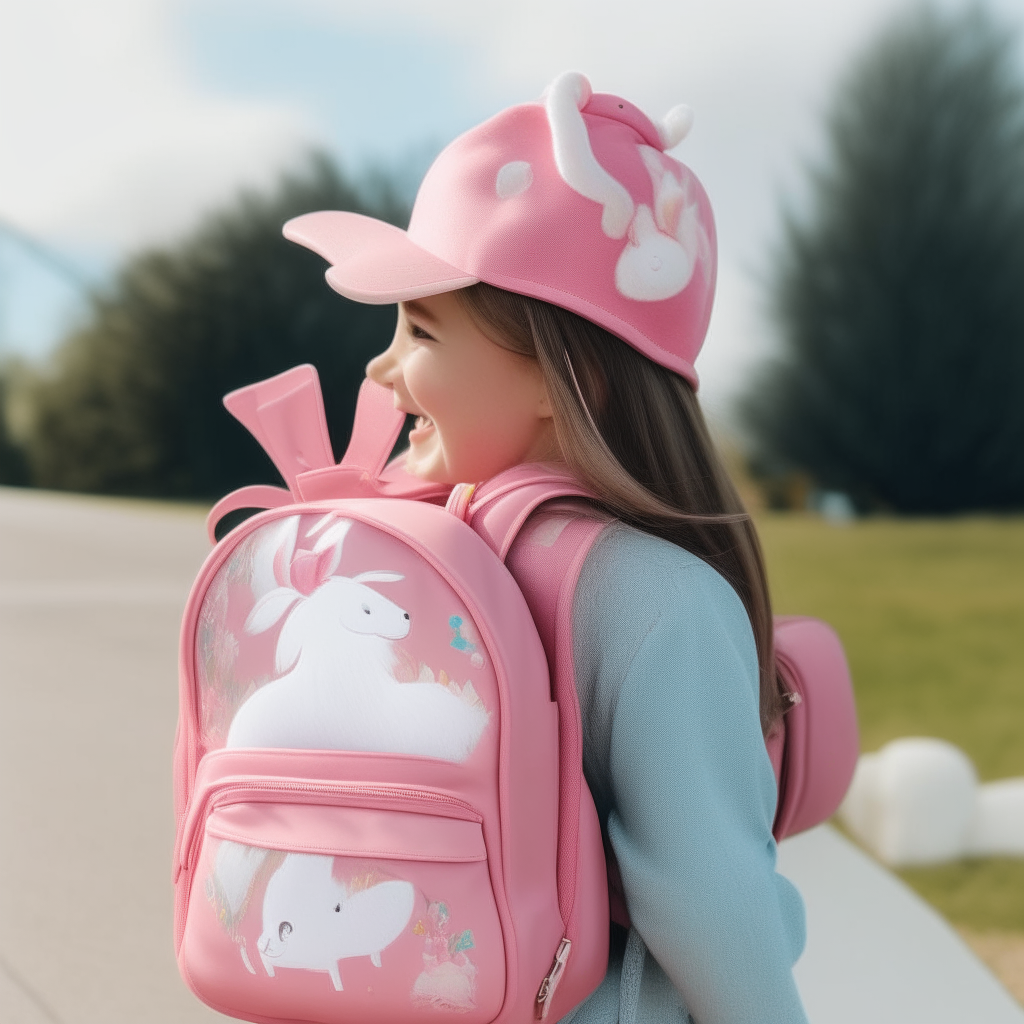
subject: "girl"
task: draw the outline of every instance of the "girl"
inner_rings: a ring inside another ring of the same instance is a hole
[[[575,663],[584,731],[584,767],[609,848],[616,857],[632,929],[615,927],[605,983],[570,1015],[574,1024],[653,1022],[793,1022],[805,1020],[791,969],[804,944],[800,896],[774,869],[775,782],[762,739],[781,714],[767,585],[754,529],[714,451],[695,397],[694,360],[706,332],[714,289],[715,235],[708,199],[691,171],[665,154],[689,129],[689,110],[676,107],[659,126],[619,96],[593,94],[584,76],[567,72],[551,85],[542,104],[515,106],[459,138],[440,155],[421,185],[408,232],[355,214],[322,212],[290,221],[285,234],[329,259],[328,283],[358,301],[401,304],[391,347],[368,364],[369,377],[393,390],[396,407],[416,417],[405,465],[419,477],[448,484],[482,481],[523,462],[560,462],[594,493],[613,520],[587,557],[574,602]]]

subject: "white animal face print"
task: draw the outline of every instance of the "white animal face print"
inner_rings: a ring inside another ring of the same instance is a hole
[[[410,627],[410,614],[369,587],[343,578],[332,578],[323,585],[325,589],[341,592],[334,603],[339,609],[339,620],[343,628],[357,634],[378,636],[391,640],[401,639],[408,635]],[[356,593],[344,593],[356,589]]]
[[[631,225],[628,244],[623,251],[616,266],[616,286],[621,293],[631,298],[654,300],[670,298],[684,288],[692,276],[694,261],[686,250],[675,239],[664,234],[658,230],[649,207],[641,204]]]

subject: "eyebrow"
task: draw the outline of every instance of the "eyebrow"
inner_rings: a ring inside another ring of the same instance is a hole
[[[434,324],[438,323],[437,317],[433,315],[420,303],[416,300],[406,300],[401,303],[403,311],[429,323]]]

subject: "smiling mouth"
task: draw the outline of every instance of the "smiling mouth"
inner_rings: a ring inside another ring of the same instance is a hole
[[[410,439],[420,436],[431,430],[434,426],[433,420],[425,414],[421,414],[416,416],[414,427],[409,435]]]

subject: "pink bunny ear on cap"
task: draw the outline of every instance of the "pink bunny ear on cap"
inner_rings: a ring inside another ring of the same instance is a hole
[[[674,107],[659,125],[622,97],[594,92],[586,77],[569,71],[552,82],[542,101],[510,107],[453,141],[437,158],[421,183],[407,231],[357,214],[327,211],[301,216],[285,224],[285,236],[320,253],[331,265],[325,277],[333,289],[358,302],[383,303],[415,299],[483,282],[558,305],[593,321],[649,357],[697,384],[694,362],[708,327],[715,287],[717,246],[710,202],[698,180],[686,166],[663,152],[681,141],[693,119],[688,107]]]
[[[683,103],[674,107],[667,113],[658,126],[659,139],[661,144],[660,149],[665,150],[673,148],[681,142],[688,134],[693,125],[694,113],[690,107]]]

